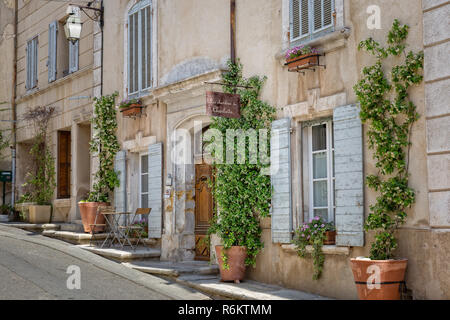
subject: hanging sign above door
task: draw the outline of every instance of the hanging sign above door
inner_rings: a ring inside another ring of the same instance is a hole
[[[240,118],[240,95],[236,94],[232,94],[219,92],[207,91],[206,94],[206,114],[212,116],[222,117],[229,118]]]

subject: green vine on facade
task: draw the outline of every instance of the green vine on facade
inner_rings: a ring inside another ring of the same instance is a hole
[[[249,160],[249,153],[253,152],[248,139],[241,141],[234,139],[226,144],[227,153],[231,150],[234,154],[234,160],[233,164],[226,163],[224,154],[223,161],[213,163],[215,175],[212,185],[213,194],[219,213],[214,216],[208,234],[216,234],[222,239],[225,250],[233,246],[244,246],[247,250],[246,265],[255,265],[256,256],[263,246],[261,239],[260,217],[268,217],[269,213],[272,191],[271,187],[270,176],[261,174],[261,170],[269,166],[267,159],[258,158],[256,164]],[[241,98],[241,115],[240,119],[214,117],[210,128],[219,130],[224,138],[228,130],[256,130],[265,129],[268,133],[267,137],[270,141],[270,130],[271,124],[274,119],[275,109],[270,105],[260,100],[259,96],[266,78],[255,76],[247,79],[242,77],[242,64],[238,61],[235,65],[229,60],[228,65],[229,71],[223,75],[223,82],[229,86],[223,86],[224,93],[238,93]],[[245,148],[245,162],[237,163],[237,150],[241,150]],[[269,141],[262,141],[258,141],[258,147],[264,144],[270,151]],[[226,253],[222,258],[227,269],[227,258]],[[236,86],[247,87],[242,88]]]
[[[24,116],[24,120],[32,122],[36,133],[29,153],[31,157],[32,168],[26,175],[26,182],[22,185],[26,191],[21,197],[20,202],[33,202],[39,205],[50,205],[56,184],[55,160],[48,145],[47,134],[48,124],[55,111],[55,107],[41,107],[39,106],[29,110]]]
[[[120,185],[118,176],[114,169],[114,162],[116,154],[120,148],[116,133],[118,127],[117,122],[115,104],[115,99],[119,93],[115,93],[98,98],[94,98],[94,116],[92,120],[93,126],[93,137],[90,143],[90,150],[93,155],[98,157],[99,167],[95,175],[95,181],[93,185],[93,191],[89,193],[88,202],[109,202],[111,192]]]
[[[369,187],[379,193],[375,204],[370,207],[370,213],[365,224],[365,230],[376,230],[375,240],[372,244],[370,252],[370,259],[379,260],[391,259],[394,251],[398,245],[395,232],[406,220],[406,209],[412,206],[415,201],[415,191],[408,186],[409,174],[408,169],[411,131],[413,123],[417,121],[419,117],[415,105],[409,98],[408,90],[411,86],[420,84],[424,77],[419,73],[423,68],[423,52],[415,53],[410,51],[406,54],[406,43],[409,27],[401,24],[396,19],[387,37],[387,48],[383,47],[372,38],[360,42],[358,49],[363,49],[376,57],[376,64],[363,68],[363,78],[353,87],[361,106],[360,118],[363,122],[369,125],[367,132],[369,148],[374,151],[374,157],[379,174],[367,176],[367,183]],[[392,66],[390,82],[387,78],[383,69],[383,62],[390,57],[394,58],[394,62],[402,59],[404,63]]]

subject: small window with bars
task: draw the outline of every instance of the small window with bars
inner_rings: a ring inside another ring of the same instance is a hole
[[[26,53],[26,59],[27,57],[26,66],[27,67],[26,72],[27,77],[26,80],[26,90],[30,90],[36,87],[38,82],[38,38],[37,36],[27,42]]]
[[[334,26],[334,20],[333,16],[335,9],[334,0],[290,0],[290,41],[295,43],[307,41],[321,36],[333,30]]]
[[[128,12],[128,96],[135,97],[145,94],[152,85],[152,40],[152,12],[151,1],[147,0],[141,0]]]

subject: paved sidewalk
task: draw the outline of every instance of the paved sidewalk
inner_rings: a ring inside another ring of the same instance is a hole
[[[130,268],[147,273],[161,276],[169,278],[176,282],[217,298],[218,299],[251,300],[328,300],[329,298],[296,290],[288,289],[278,286],[266,284],[250,280],[245,280],[238,284],[220,281],[219,270],[217,265],[211,265],[207,262],[203,261],[190,261],[180,262],[158,261],[142,261],[122,264]]]

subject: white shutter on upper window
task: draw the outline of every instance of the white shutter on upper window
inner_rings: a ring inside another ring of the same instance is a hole
[[[309,33],[309,3],[308,5],[309,0],[290,0],[290,29],[291,41],[307,36]]]
[[[79,67],[79,40],[74,43],[73,44],[70,40],[69,43],[69,73],[72,73],[78,71]]]
[[[58,23],[56,20],[49,25],[49,32],[48,55],[48,60],[47,64],[48,68],[48,82],[51,82],[56,80],[57,67],[57,41]]]
[[[26,89],[29,90],[33,88],[37,85],[37,79],[38,57],[38,38],[36,37],[33,39],[28,41],[26,50],[27,50],[26,56],[27,58],[27,70]]]

